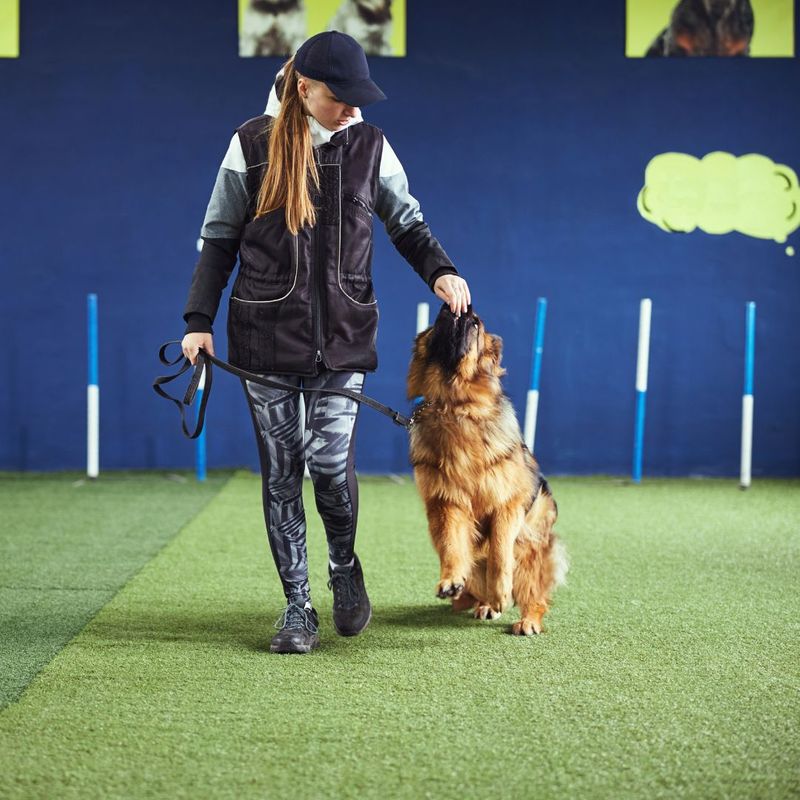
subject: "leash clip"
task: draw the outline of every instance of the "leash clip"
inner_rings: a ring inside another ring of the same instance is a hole
[[[409,430],[414,423],[413,418],[407,418],[402,415],[399,411],[394,411],[392,418],[395,423]]]

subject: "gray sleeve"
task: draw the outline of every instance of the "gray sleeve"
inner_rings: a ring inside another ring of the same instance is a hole
[[[246,181],[247,168],[238,133],[234,133],[227,151],[218,172],[213,190],[208,205],[201,232],[202,238],[239,238],[246,219],[248,200]]]
[[[424,223],[423,217],[419,203],[410,193],[406,173],[402,170],[390,176],[379,178],[379,191],[376,212],[384,224],[389,237],[393,241],[405,230],[415,223]]]
[[[208,330],[216,315],[221,297],[236,263],[242,230],[245,224],[248,205],[248,197],[246,185],[246,164],[238,134],[235,132],[218,172],[201,231],[203,246],[194,270],[187,300],[184,310],[184,318],[192,330]],[[198,314],[204,315],[208,320],[201,328],[197,328]]]

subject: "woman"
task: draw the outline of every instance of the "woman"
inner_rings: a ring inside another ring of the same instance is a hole
[[[383,221],[394,245],[431,289],[457,313],[467,311],[470,290],[424,222],[399,161],[380,130],[362,121],[359,107],[386,98],[370,78],[365,53],[353,38],[332,30],[310,38],[284,66],[271,92],[267,113],[245,123],[236,130],[217,177],[202,229],[203,249],[195,270],[184,315],[187,325],[182,351],[194,364],[200,347],[213,354],[212,322],[238,253],[240,267],[231,295],[228,318],[229,361],[240,367],[303,388],[345,388],[361,393],[365,372],[377,369],[375,342],[378,314],[371,277],[373,211]],[[266,388],[243,380],[259,447],[266,528],[287,602],[269,649],[281,653],[306,653],[318,646],[318,615],[311,604],[306,555],[306,530],[302,496],[303,464],[307,462],[328,542],[330,586],[334,594],[333,624],[339,635],[358,635],[372,616],[360,562],[354,551],[358,504],[353,445],[358,403],[342,396],[305,392],[305,423],[300,418],[299,392]]]

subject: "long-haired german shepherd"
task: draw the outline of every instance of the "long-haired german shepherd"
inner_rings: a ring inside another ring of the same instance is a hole
[[[502,339],[487,332],[472,308],[457,318],[444,303],[434,325],[417,336],[407,379],[408,398],[423,397],[425,402],[416,410],[410,436],[410,453],[416,483],[425,504],[431,538],[440,558],[441,571],[436,593],[440,598],[451,598],[456,611],[473,608],[475,617],[491,620],[515,603],[520,607],[521,619],[513,624],[511,633],[529,635],[542,632],[542,620],[556,585],[563,583],[567,568],[566,551],[552,530],[557,517],[557,506],[533,456],[524,445],[515,413],[500,384]]]

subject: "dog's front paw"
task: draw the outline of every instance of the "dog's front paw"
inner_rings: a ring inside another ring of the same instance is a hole
[[[455,582],[450,579],[442,579],[437,585],[436,594],[439,598],[446,599],[450,598],[457,599],[461,596],[464,588],[464,582]]]
[[[477,619],[487,620],[495,619],[501,616],[501,611],[494,609],[490,606],[481,604],[475,607],[474,616]]]
[[[541,621],[529,618],[524,618],[512,625],[511,632],[514,635],[521,635],[530,636],[542,633],[542,626]]]

